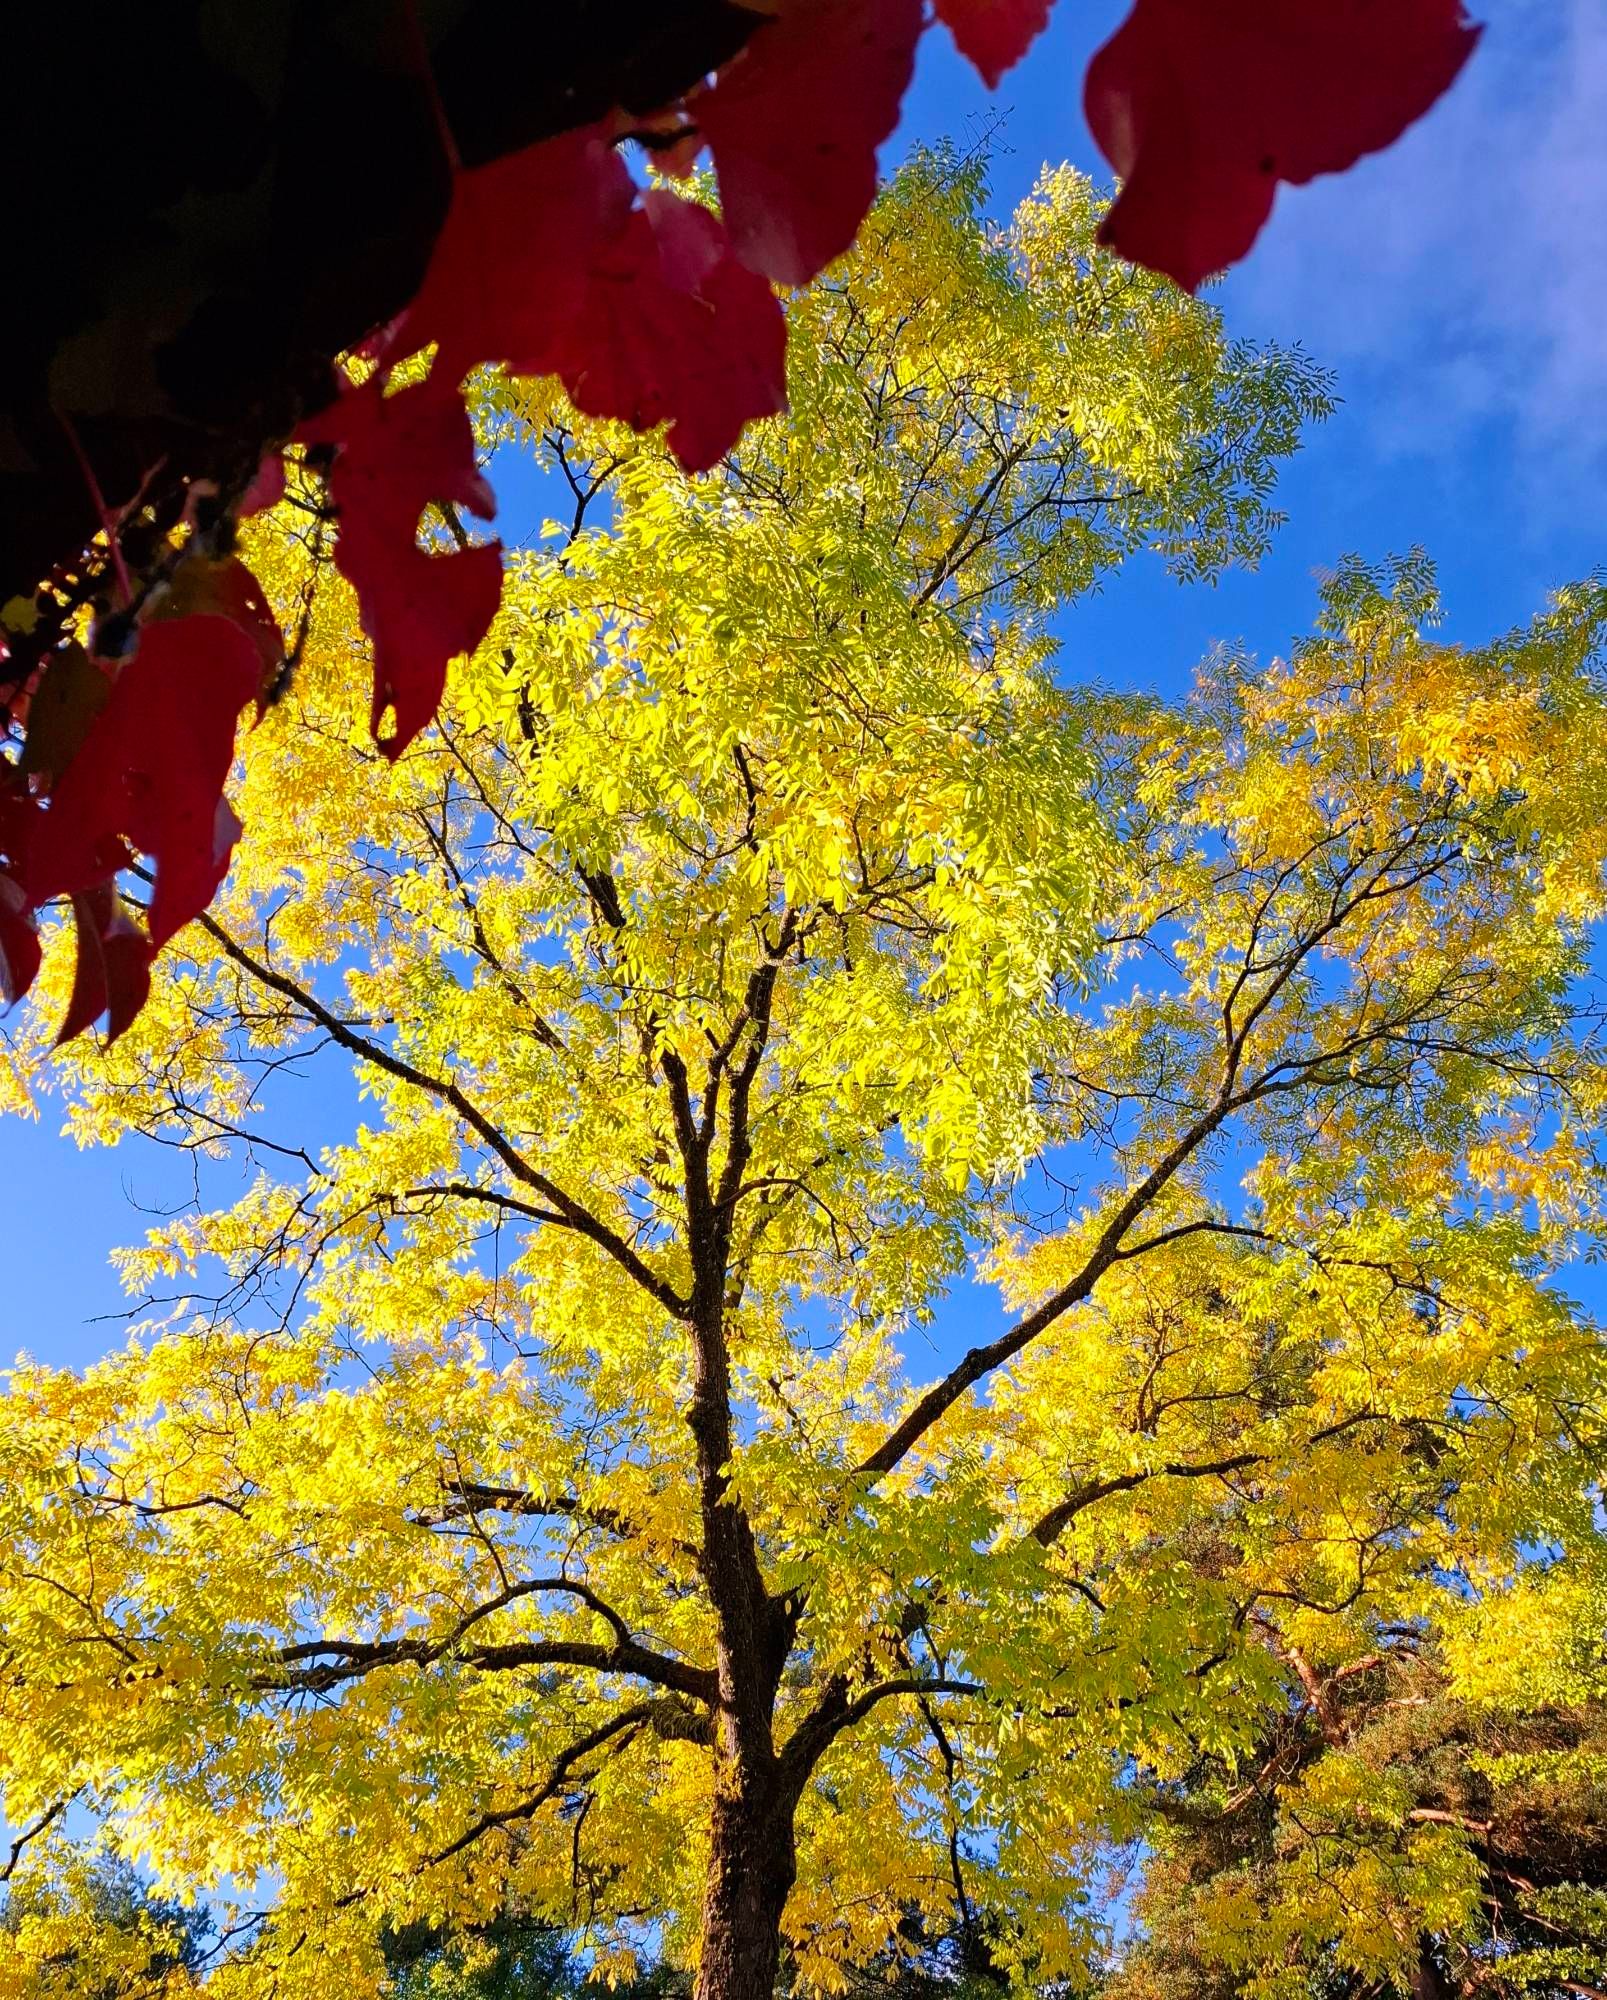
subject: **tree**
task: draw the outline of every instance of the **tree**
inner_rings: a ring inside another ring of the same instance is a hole
[[[508,1910],[470,1935],[419,1924],[392,1934],[386,1941],[384,1954],[394,1993],[403,2000],[568,2000],[585,1990],[585,1980],[568,1953],[563,1929],[546,1922],[525,1920]]]
[[[193,1991],[192,1978],[203,1962],[211,1923],[204,1910],[153,1895],[127,1860],[105,1852],[65,1853],[52,1877],[33,1875],[6,1891],[0,1903],[0,1933],[5,1955],[0,1971],[0,1993],[28,2000],[55,1994],[76,1996],[76,2000],[119,2000],[133,1992],[176,1995]]]
[[[125,1265],[136,1294],[182,1293],[170,1320],[84,1374],[23,1366],[7,1393],[0,1766],[17,1823],[77,1795],[176,1883],[263,1877],[277,1888],[216,1977],[221,1993],[375,1992],[401,1927],[471,1930],[511,1908],[563,1926],[600,1977],[660,1946],[710,2000],[838,1988],[921,1919],[984,1937],[991,1967],[1047,1990],[1084,1976],[1100,1944],[1087,1887],[1139,1770],[1163,1779],[1260,1742],[1286,1682],[1267,1633],[1328,1669],[1369,1629],[1435,1616],[1459,1575],[1505,1603],[1523,1550],[1543,1534],[1562,1574],[1594,1547],[1601,1340],[1550,1280],[1596,1227],[1598,1064],[1574,982],[1601,905],[1604,592],[1579,589],[1516,637],[1470,652],[1434,643],[1426,566],[1334,577],[1315,637],[1269,671],[1223,655],[1178,708],[1061,687],[1044,618],[1140,549],[1207,575],[1265,545],[1272,474],[1326,389],[1301,357],[1227,344],[1212,313],[1095,250],[1100,205],[1076,175],[1053,174],[1000,241],[978,221],[978,167],[937,160],[902,178],[855,257],[794,307],[789,422],[758,426],[710,481],[536,386],[497,392],[486,419],[531,441],[573,517],[512,567],[508,602],[432,731],[395,763],[374,756],[349,693],[355,617],[295,491],[250,550],[285,615],[313,588],[299,679],[247,744],[239,800],[254,836],[216,914],[179,941],[144,1015],[111,1050],[72,1055],[72,1124],[83,1139],[143,1129],[200,1154],[236,1146],[261,1169],[241,1197],[160,1223]],[[330,1061],[356,1068],[366,1106],[335,1142],[279,1122],[275,1078]],[[952,1367],[922,1345],[945,1291],[970,1267],[1005,1296]]]
[[[1553,2000],[1598,1992],[1607,1955],[1607,1714],[1602,1706],[1600,1554],[1582,1589],[1576,1563],[1555,1580],[1540,1566],[1504,1598],[1447,1621],[1449,1645],[1426,1623],[1401,1626],[1383,1647],[1320,1670],[1297,1653],[1287,1663],[1299,1695],[1239,1770],[1209,1758],[1152,1800],[1165,1830],[1141,1900],[1146,1935],[1108,1989],[1113,2000],[1251,1993],[1338,1996],[1385,1992],[1425,2000],[1463,1992]]]
[[[30,311],[12,316],[0,367],[0,728],[20,754],[0,760],[0,1001],[25,995],[38,971],[37,911],[66,898],[76,923],[80,976],[64,1039],[104,1016],[115,1036],[145,1004],[152,954],[207,905],[228,866],[237,827],[221,794],[239,716],[279,695],[294,664],[257,580],[234,554],[238,526],[283,485],[281,449],[292,438],[316,452],[339,523],[336,553],[374,647],[373,731],[398,753],[435,710],[449,662],[483,640],[502,590],[495,542],[426,560],[416,538],[425,506],[450,502],[489,520],[496,501],[475,463],[459,385],[480,362],[557,375],[586,413],[668,430],[683,465],[705,469],[784,396],[784,320],[773,287],[805,285],[851,244],[875,189],[877,147],[893,130],[927,16],[919,0],[701,0],[566,8],[557,20],[492,0],[205,1],[71,28],[43,15],[13,38],[13,71],[48,76],[71,63],[79,128],[64,147],[56,92],[24,92],[12,143],[36,164],[12,230],[31,258]],[[1281,180],[1304,181],[1388,144],[1448,88],[1477,40],[1457,0],[1399,0],[1391,9],[1142,0],[1088,75],[1089,122],[1129,184],[1105,223],[1107,239],[1190,286],[1250,247]],[[934,13],[992,85],[1046,23],[1049,0],[943,0]],[[621,155],[628,140],[678,176],[706,149],[719,185],[719,211],[634,179]],[[135,923],[117,885],[134,850],[162,877],[147,929]],[[129,173],[129,104],[139,104],[145,173]]]

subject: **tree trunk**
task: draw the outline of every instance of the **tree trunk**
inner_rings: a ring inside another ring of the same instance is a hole
[[[701,1955],[694,2000],[773,2000],[779,1967],[781,1916],[797,1870],[790,1809],[775,1800],[717,1794],[712,1819],[708,1877],[704,1896]]]
[[[1411,1990],[1414,2000],[1449,2000],[1449,1989],[1443,1977],[1435,1956],[1431,1939],[1425,1936],[1420,1941],[1420,1955],[1418,1964],[1414,1971]]]

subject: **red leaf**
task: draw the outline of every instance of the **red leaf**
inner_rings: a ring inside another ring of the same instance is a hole
[[[791,0],[776,18],[758,28],[741,54],[687,107],[707,136],[717,170],[722,208],[736,256],[749,268],[780,284],[801,286],[849,248],[876,192],[876,149],[895,127],[922,28],[922,0]]]
[[[37,975],[41,955],[40,944],[25,894],[9,874],[0,873],[0,999],[8,1008],[26,994]]]
[[[575,406],[593,416],[622,420],[643,431],[669,420],[668,444],[687,471],[707,471],[734,446],[746,422],[778,413],[785,407],[785,320],[770,283],[735,260],[722,222],[705,207],[658,188],[647,194],[609,259],[593,271],[584,306],[571,322],[559,356],[559,370]]]
[[[436,556],[409,546],[385,564],[381,579],[362,592],[363,622],[373,641],[375,666],[371,727],[378,748],[392,762],[433,719],[445,687],[449,661],[474,651],[491,625],[499,607],[503,577],[500,546],[494,543]],[[395,716],[392,735],[382,738],[380,732],[387,710]]]
[[[355,541],[371,543],[384,554],[398,541],[414,547],[419,517],[430,502],[461,505],[485,520],[495,512],[494,496],[476,464],[470,420],[456,389],[433,372],[428,379],[387,394],[382,376],[374,375],[363,386],[346,389],[329,408],[305,424],[297,435],[305,444],[334,446],[337,453],[329,482],[330,496],[340,517],[340,546],[349,551]]]
[[[1303,183],[1389,145],[1448,89],[1471,53],[1480,31],[1469,23],[1458,0],[1138,0],[1130,17],[1090,64],[1085,86],[1085,111],[1095,139],[1125,184],[1101,231],[1101,240],[1132,260],[1166,273],[1187,289],[1246,254],[1271,210],[1277,182]]]
[[[284,664],[285,648],[278,622],[254,573],[234,556],[214,562],[195,554],[181,563],[173,578],[170,593],[156,614],[159,618],[215,615],[230,619],[246,633],[256,649],[259,663],[259,706]]]
[[[455,380],[475,364],[496,359],[521,374],[559,373],[580,409],[646,429],[670,421],[669,446],[689,470],[705,470],[725,454],[748,421],[784,407],[784,320],[767,283],[732,258],[722,226],[710,212],[659,190],[642,197],[600,125],[460,175],[452,209],[418,300],[401,325],[391,351],[436,341],[435,372]]]
[[[936,14],[949,28],[958,48],[971,62],[990,89],[996,89],[1004,73],[1020,60],[1047,23],[1052,0],[936,0]]]
[[[455,383],[475,365],[498,359],[527,374],[551,372],[550,350],[584,302],[589,271],[596,257],[623,232],[636,193],[630,174],[598,125],[560,136],[457,176],[451,206],[419,294],[399,324],[389,350],[394,354],[438,342],[434,371]]]
[[[108,1044],[115,1042],[137,1016],[149,994],[152,948],[142,931],[133,923],[111,883],[73,896],[77,943],[75,975],[67,1013],[56,1038],[58,1046],[84,1032],[103,1014],[108,1017]]]
[[[243,495],[236,511],[236,518],[244,520],[277,504],[283,497],[286,485],[285,463],[281,451],[271,450],[264,455],[250,484]]]
[[[31,837],[27,886],[35,904],[57,895],[85,891],[107,880],[126,859],[125,840],[144,851],[156,863],[156,881],[148,919],[153,950],[204,909],[224,877],[239,826],[221,794],[233,757],[237,717],[258,691],[258,660],[253,638],[226,617],[198,616],[152,623],[142,629],[137,652],[121,669],[105,707],[57,785]]]
[[[613,127],[600,123],[462,174],[421,292],[385,345],[390,356],[436,343],[431,381],[456,382],[474,365],[498,360],[520,374],[558,373],[580,409],[646,429],[667,421],[670,447],[689,470],[706,470],[730,449],[745,423],[784,408],[784,319],[753,258],[739,261],[718,218],[661,190],[641,196],[611,141]],[[846,246],[874,189],[874,144],[894,122],[919,25],[920,0],[872,0],[871,60],[851,101],[870,106],[874,128],[860,138],[849,205],[824,256]],[[732,94],[725,172],[744,187],[744,118],[765,117],[765,93],[786,95],[788,120],[822,124],[818,104],[798,106],[799,75],[779,73],[796,55],[800,24],[786,22],[770,57]],[[862,54],[864,0],[797,0],[813,58]],[[353,434],[340,405],[303,431],[305,440],[341,445],[331,490],[346,522],[367,506],[345,473],[370,439]],[[340,567],[358,585],[369,632],[401,629],[373,601],[383,564],[348,544],[343,524]],[[844,96],[839,79],[815,78],[814,90],[832,106],[823,148],[797,147],[789,166],[802,175],[838,149]],[[441,496],[391,472],[384,483],[409,499]],[[889,20],[900,26],[889,85]],[[425,401],[439,413],[445,398],[431,389]],[[410,731],[398,714],[398,746]]]
[[[443,691],[448,662],[478,646],[499,607],[501,583],[501,548],[495,543],[435,556],[417,546],[419,517],[430,502],[462,505],[483,519],[494,513],[494,498],[475,461],[472,429],[454,381],[440,376],[440,360],[427,380],[385,395],[381,376],[345,393],[300,432],[303,442],[336,446],[328,492],[340,518],[334,560],[357,591],[362,622],[375,647],[372,723],[376,738],[387,710],[394,710],[395,732],[378,746],[393,761],[433,716]]]

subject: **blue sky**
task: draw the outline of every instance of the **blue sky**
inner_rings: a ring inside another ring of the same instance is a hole
[[[1174,692],[1214,641],[1239,639],[1269,657],[1309,624],[1317,572],[1351,550],[1373,559],[1421,542],[1438,558],[1452,636],[1474,641],[1525,619],[1554,587],[1607,561],[1602,505],[1607,471],[1607,0],[1485,0],[1486,38],[1458,89],[1395,149],[1339,180],[1284,193],[1254,257],[1214,293],[1235,332],[1301,343],[1338,372],[1343,408],[1312,436],[1281,484],[1288,524],[1261,571],[1210,587],[1175,585],[1156,564],[1137,563],[1062,622],[1063,664],[1069,676]],[[98,1319],[125,1304],[106,1254],[143,1231],[134,1203],[172,1205],[190,1184],[185,1163],[140,1141],[85,1155],[57,1134],[58,1108],[45,1098],[38,1122],[0,1120],[0,1185],[6,1189],[6,1284],[0,1309],[0,1360],[25,1347],[43,1360],[81,1362],[122,1339],[120,1325]],[[1027,191],[1046,159],[1103,171],[1079,112],[1085,59],[1126,12],[1126,0],[1061,0],[1051,29],[993,100],[937,33],[928,36],[904,124],[885,158],[919,139],[973,136],[978,118],[1003,110],[993,183],[1001,212]]]

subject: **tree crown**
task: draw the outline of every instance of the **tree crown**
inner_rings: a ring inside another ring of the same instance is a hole
[[[457,679],[435,733],[393,767],[373,756],[349,701],[352,608],[316,562],[322,524],[293,490],[255,557],[288,614],[316,580],[296,687],[246,745],[240,800],[256,835],[222,900],[113,1051],[74,1057],[71,1118],[86,1139],[139,1129],[257,1163],[243,1196],[160,1223],[124,1264],[136,1292],[182,1291],[172,1319],[81,1376],[24,1365],[8,1390],[2,1771],[19,1822],[82,1795],[178,1885],[271,1878],[278,1895],[219,1962],[219,1982],[384,1982],[386,1938],[410,1923],[473,1931],[513,1906],[577,1935],[606,1973],[652,1932],[683,1962],[714,1950],[719,1878],[751,1849],[801,1982],[831,1992],[924,1916],[986,1938],[990,1962],[1039,1986],[1083,1976],[1100,1946],[1088,1898],[1105,1842],[1141,1825],[1143,1787],[1254,1753],[1270,1706],[1403,1632],[1465,1630],[1535,1582],[1523,1552],[1556,1547],[1558,1577],[1591,1573],[1600,1339],[1552,1281],[1599,1226],[1592,1179],[1602,1087],[1578,981],[1601,904],[1604,591],[1568,592],[1528,631],[1475,651],[1436,643],[1427,566],[1335,574],[1314,636],[1269,669],[1223,654],[1179,705],[1070,692],[1056,680],[1046,614],[1142,547],[1201,571],[1260,551],[1273,467],[1327,391],[1302,358],[1230,345],[1211,312],[1094,253],[1098,207],[1075,175],[1052,175],[1002,237],[981,226],[977,168],[940,158],[901,178],[854,259],[794,307],[792,423],[761,427],[707,484],[528,386],[486,385],[485,427],[526,439],[573,502],[572,522],[519,562],[493,637]],[[362,1113],[328,1145],[279,1124],[288,1066],[354,1064]],[[947,1372],[924,1343],[943,1295],[971,1268],[1005,1298]]]

